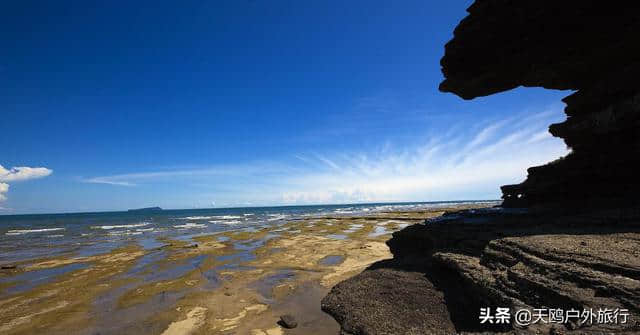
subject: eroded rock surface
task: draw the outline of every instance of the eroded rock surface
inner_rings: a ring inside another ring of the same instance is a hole
[[[518,334],[549,334],[554,331],[566,334],[640,333],[640,230],[634,222],[620,222],[614,226],[606,226],[589,217],[563,217],[505,211],[500,208],[449,213],[439,219],[411,226],[395,233],[388,243],[394,256],[394,260],[377,263],[361,274],[337,285],[323,301],[323,310],[334,316],[348,334],[438,334],[493,332],[510,332]],[[612,324],[582,323],[575,319],[560,323],[540,323],[526,327],[519,327],[511,320],[510,325],[480,324],[479,319],[480,307],[508,307],[513,313],[519,309],[597,310],[603,308],[629,310],[628,322]]]
[[[402,271],[389,268],[382,268],[369,270],[334,287],[329,295],[322,301],[322,309],[334,316],[342,326],[343,332],[355,334],[450,334],[456,331],[449,317],[444,302],[443,294],[434,288],[433,284],[420,272]]]

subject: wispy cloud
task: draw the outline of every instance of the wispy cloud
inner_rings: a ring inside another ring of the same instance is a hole
[[[544,130],[532,135],[527,142],[527,144],[531,144],[534,143],[548,139],[552,138],[552,136],[549,132],[548,130]]]
[[[9,182],[23,181],[31,179],[41,178],[50,175],[53,171],[47,168],[41,167],[12,167],[11,169],[7,169],[0,165],[0,202],[7,200],[7,194],[9,191]],[[5,210],[7,208],[0,208],[0,209]]]
[[[375,201],[441,200],[499,196],[498,185],[520,182],[526,177],[526,169],[531,166],[540,165],[567,154],[568,150],[561,140],[548,135],[547,127],[555,113],[544,112],[532,115],[489,123],[474,133],[464,132],[457,136],[446,131],[444,136],[431,138],[423,144],[405,145],[394,150],[393,146],[367,153],[350,153],[338,155],[325,155],[318,158],[329,157],[333,164],[331,169],[308,171],[285,178],[281,190],[281,201],[285,203],[319,203]]]
[[[484,128],[474,136],[472,140],[468,144],[466,148],[467,150],[472,149],[482,144],[492,137],[498,130],[506,124],[508,120],[501,120],[503,121],[496,122]]]
[[[173,181],[178,180],[194,179],[209,180],[212,178],[223,178],[227,180],[233,180],[233,178],[238,178],[255,175],[267,175],[276,173],[286,173],[290,167],[271,162],[257,162],[250,164],[224,165],[202,168],[180,169],[174,170],[154,171],[120,174],[82,178],[79,180],[85,183],[104,184],[120,186],[135,186],[165,180]]]
[[[547,112],[518,118],[489,122],[475,131],[451,132],[443,131],[441,136],[431,138],[420,143],[399,146],[387,143],[366,152],[303,152],[293,155],[294,159],[277,162],[260,162],[186,170],[174,170],[124,174],[86,178],[84,182],[129,186],[167,181],[175,182],[179,185],[188,185],[187,181],[198,181],[202,185],[211,185],[212,190],[207,196],[215,199],[219,205],[250,203],[259,204],[295,204],[382,201],[441,200],[499,196],[499,185],[523,181],[526,176],[526,169],[531,166],[540,165],[567,154],[568,150],[561,140],[548,135],[547,127],[553,114]]]
[[[319,154],[315,154],[314,156],[321,162],[332,168],[336,170],[340,170],[340,168],[336,163],[329,159]]]
[[[131,182],[123,181],[118,181],[119,176],[105,176],[103,177],[96,177],[92,178],[82,179],[82,181],[86,183],[103,184],[122,186],[133,186],[137,185]]]
[[[104,176],[100,176],[88,178],[82,178],[81,181],[87,183],[103,184],[121,186],[135,186],[141,183],[151,181],[172,178],[179,178],[185,176],[203,175],[209,173],[214,174],[216,169],[189,169],[187,170],[157,171],[153,172],[143,172],[135,173],[117,174]]]

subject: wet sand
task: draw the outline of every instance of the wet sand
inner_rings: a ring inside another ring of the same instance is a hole
[[[368,215],[310,217],[254,230],[232,231],[194,237],[190,240],[159,240],[161,247],[146,250],[136,243],[98,256],[44,258],[18,264],[16,269],[0,269],[0,333],[7,334],[246,334],[339,334],[339,326],[332,318],[320,310],[320,301],[333,285],[360,272],[373,262],[393,257],[385,243],[394,231],[454,209],[487,206],[483,204],[458,206],[416,211],[379,212]],[[277,323],[281,314],[292,314],[299,324],[295,329],[285,329]]]

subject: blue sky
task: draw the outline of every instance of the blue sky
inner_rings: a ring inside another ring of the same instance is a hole
[[[522,88],[488,97],[466,101],[436,89],[442,78],[439,63],[446,42],[471,1],[252,1],[110,2],[63,1],[49,2],[22,1],[0,4],[2,52],[0,62],[0,213],[114,210],[156,205],[166,208],[386,201],[417,201],[499,198],[499,185],[523,180],[528,166],[541,164],[567,154],[563,142],[546,134],[548,124],[563,120],[561,99],[567,92]]]

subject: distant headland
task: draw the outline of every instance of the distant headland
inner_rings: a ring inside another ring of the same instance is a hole
[[[164,210],[160,207],[148,207],[144,208],[134,209],[129,209],[128,212],[151,212],[160,211]]]

